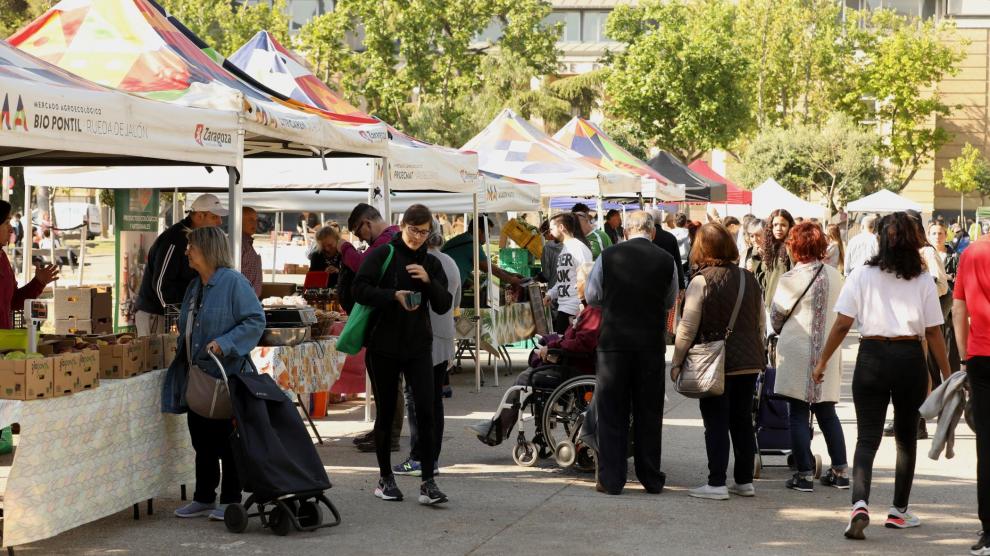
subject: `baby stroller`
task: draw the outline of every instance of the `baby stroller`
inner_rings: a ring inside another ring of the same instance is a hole
[[[595,357],[595,355],[568,355],[565,351],[553,349],[549,351],[550,357],[557,359],[557,363],[535,368],[528,385],[511,386],[504,394],[498,409],[511,408],[513,404],[507,400],[512,392],[519,392],[519,416],[516,423],[517,430],[516,441],[512,454],[514,462],[519,466],[533,467],[539,460],[553,457],[559,466],[567,468],[573,466],[580,470],[589,472],[594,470],[594,461],[591,452],[578,438],[585,412],[592,400],[596,379],[591,375],[582,375],[571,366],[574,357]],[[531,420],[535,423],[532,438],[527,440],[524,424]]]
[[[240,373],[227,375],[217,357],[210,353],[230,391],[235,429],[230,439],[237,469],[244,491],[251,493],[244,504],[228,504],[223,519],[228,530],[235,533],[244,533],[250,517],[259,517],[262,524],[278,536],[285,536],[292,527],[299,531],[312,531],[341,524],[340,514],[323,492],[332,487],[324,467],[295,406],[269,375]],[[333,515],[333,522],[325,523],[321,503]],[[257,513],[248,513],[256,505]]]
[[[787,458],[787,466],[793,469],[795,465],[789,430],[789,407],[786,401],[773,397],[776,372],[776,368],[768,366],[758,377],[754,394],[753,414],[756,448],[754,467],[754,478],[760,478],[762,468],[771,466],[763,462],[763,456],[781,456]],[[819,454],[814,454],[814,479],[820,478],[822,467],[822,460]]]

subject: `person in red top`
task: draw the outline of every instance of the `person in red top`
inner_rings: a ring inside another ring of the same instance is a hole
[[[976,431],[978,513],[982,524],[983,534],[977,544],[972,547],[971,554],[990,556],[990,236],[984,236],[972,243],[962,254],[957,269],[952,308],[953,322],[962,369],[966,371],[971,393],[972,413]]]
[[[54,265],[44,265],[36,268],[35,277],[23,287],[17,288],[17,282],[12,267],[5,251],[0,248],[0,329],[12,329],[11,310],[22,309],[26,299],[37,298],[48,284],[58,278],[58,268]],[[11,236],[11,227],[10,223],[11,211],[11,205],[5,201],[0,201],[0,238],[5,238],[5,244]]]
[[[533,353],[530,363],[531,367],[521,373],[515,382],[515,386],[529,386],[540,381],[540,374],[545,371],[559,373],[559,367],[555,367],[552,371],[547,370],[546,366],[555,364],[550,359],[550,350],[562,350],[567,357],[566,365],[575,371],[576,375],[595,374],[595,362],[602,316],[601,308],[584,305],[573,324],[567,328],[562,336],[554,335],[546,339],[546,344]],[[505,401],[515,407],[503,409],[491,419],[466,427],[466,431],[476,435],[481,442],[491,446],[499,445],[508,435],[518,419],[519,390],[515,390]],[[584,304],[585,285],[593,264],[588,262],[578,268],[576,286],[579,298]]]

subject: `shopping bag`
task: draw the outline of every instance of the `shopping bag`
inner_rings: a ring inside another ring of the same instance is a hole
[[[356,355],[362,348],[365,342],[368,325],[374,312],[374,308],[365,306],[359,303],[355,303],[353,309],[348,315],[347,321],[337,341],[336,347],[338,351],[350,355]],[[379,282],[380,282],[394,255],[394,247],[389,243],[388,248],[389,252],[379,274]]]

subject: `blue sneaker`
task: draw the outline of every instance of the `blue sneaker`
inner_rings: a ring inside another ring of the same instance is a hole
[[[414,476],[421,476],[422,472],[421,466],[419,462],[408,457],[405,461],[393,467],[393,473],[397,475]]]
[[[205,516],[209,514],[216,509],[216,504],[207,504],[194,501],[174,511],[174,515],[181,518],[189,518]]]
[[[212,521],[224,521],[225,510],[228,504],[219,504],[216,509],[212,510],[209,514],[208,519]]]

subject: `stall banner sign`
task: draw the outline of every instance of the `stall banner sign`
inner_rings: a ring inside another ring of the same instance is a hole
[[[118,309],[115,316],[114,324],[117,331],[134,326],[134,309],[142,278],[147,264],[148,252],[158,233],[159,211],[159,189],[135,189],[133,190],[115,190],[116,281],[114,290],[117,297],[115,305]]]

